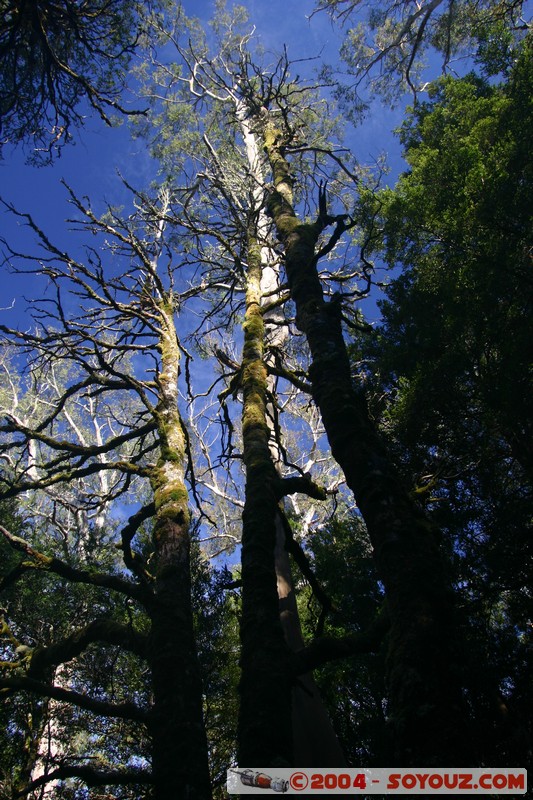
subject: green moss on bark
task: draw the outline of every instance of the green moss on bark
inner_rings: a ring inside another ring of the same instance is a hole
[[[354,387],[339,314],[325,300],[317,269],[315,252],[320,226],[320,214],[316,224],[301,224],[292,206],[292,178],[283,150],[281,133],[268,123],[264,129],[264,145],[272,168],[275,188],[270,194],[268,208],[285,251],[285,262],[291,297],[295,301],[298,327],[305,333],[311,353],[310,376],[314,399],[320,410],[333,455],[343,470],[367,525],[380,577],[386,588],[391,621],[388,662],[390,710],[396,763],[410,765],[461,764],[468,758],[469,750],[454,651],[455,626],[451,592],[438,547],[428,522],[419,511],[400,482],[371,419],[362,390]]]
[[[249,237],[249,251],[242,370],[243,408],[242,417],[243,439],[243,455],[246,471],[245,504],[243,515],[242,560],[242,582],[243,602],[241,628],[241,666],[238,759],[241,765],[259,764],[269,766],[290,765],[292,756],[291,699],[291,676],[288,651],[280,622],[274,556],[278,500],[276,492],[277,476],[269,448],[270,430],[266,418],[267,395],[267,372],[264,362],[264,344],[265,328],[261,305],[261,256],[256,240]]]
[[[151,607],[151,627],[148,651],[152,669],[154,702],[151,717],[151,731],[154,744],[153,767],[156,800],[166,800],[170,797],[204,800],[210,798],[211,794],[202,706],[202,688],[194,632],[191,598],[190,551],[190,517],[185,475],[186,440],[178,408],[178,377],[180,353],[174,326],[172,303],[168,299],[160,305],[161,336],[160,340],[161,370],[158,377],[159,403],[155,413],[160,446],[159,458],[150,475],[155,507],[153,536],[155,569],[155,597]]]

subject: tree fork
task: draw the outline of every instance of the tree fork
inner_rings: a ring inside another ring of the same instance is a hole
[[[408,765],[460,764],[468,761],[470,752],[458,677],[453,603],[451,591],[433,527],[413,502],[399,480],[369,414],[363,390],[353,385],[338,305],[326,302],[318,274],[316,249],[319,235],[334,219],[325,214],[322,199],[319,217],[314,223],[301,223],[293,207],[293,181],[283,150],[283,134],[268,119],[263,128],[264,145],[273,173],[274,187],[268,198],[268,209],[285,250],[285,263],[291,295],[296,305],[297,325],[306,336],[311,353],[310,377],[315,401],[321,413],[333,456],[341,467],[367,526],[380,576],[386,588],[391,625],[388,658],[388,675],[393,754],[396,763]]]

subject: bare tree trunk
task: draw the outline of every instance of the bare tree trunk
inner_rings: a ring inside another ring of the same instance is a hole
[[[299,676],[292,689],[292,712],[294,763],[297,767],[344,766],[345,759],[312,673]],[[276,518],[276,533],[275,566],[281,623],[289,649],[293,652],[303,649],[305,645],[302,633],[289,557],[286,545],[286,525],[288,521],[283,519],[282,500]],[[279,299],[279,265],[270,247],[263,247],[261,291],[264,304],[272,304]],[[265,327],[265,340],[269,347],[282,351],[287,342],[288,334],[282,304],[263,312]],[[270,452],[278,477],[281,477],[282,460],[273,425],[274,414],[272,408],[266,418],[270,433]],[[273,396],[275,389],[275,380],[271,375],[267,380],[268,395]],[[258,229],[267,229],[266,215],[261,208]],[[273,360],[271,353],[266,353],[265,363],[269,366]]]
[[[249,170],[252,177],[255,214],[253,237],[249,237],[255,257],[260,256],[260,267],[259,300],[261,307],[271,306],[261,312],[264,330],[263,357],[266,366],[272,361],[272,349],[282,350],[286,344],[288,336],[283,308],[279,300],[279,260],[270,244],[270,223],[263,204],[264,171],[263,166],[265,160],[257,134],[250,123],[249,109],[243,101],[236,103],[236,111],[244,141]],[[291,697],[294,762],[297,766],[344,765],[344,757],[312,675],[304,675],[293,685]],[[276,575],[280,618],[286,643],[291,651],[304,648],[292,579],[288,554],[285,545],[285,527],[279,506],[274,517],[275,535],[275,547],[274,566]],[[268,412],[267,397],[273,394],[275,388],[273,377],[267,377],[264,388],[264,419],[268,432],[268,444],[271,462],[279,479],[282,461],[273,428],[273,414]],[[255,297],[250,293],[250,302],[255,304]],[[248,277],[251,281],[256,281],[256,275]]]
[[[35,781],[52,770],[59,763],[59,759],[64,750],[62,746],[60,730],[58,724],[57,713],[60,704],[50,698],[46,704],[46,708],[43,712],[44,716],[40,729],[36,748],[35,759],[28,783]],[[27,796],[33,800],[43,800],[54,797],[57,781],[50,781],[39,789],[32,792]],[[68,680],[64,677],[65,665],[60,663],[51,679],[54,685],[64,688],[68,688]]]
[[[153,542],[155,550],[155,592],[149,611],[151,622],[148,653],[152,672],[153,702],[150,727],[152,738],[152,767],[155,800],[208,800],[211,796],[207,741],[203,717],[202,685],[194,631],[191,594],[190,517],[187,488],[185,482],[186,440],[178,405],[178,381],[180,366],[180,351],[174,318],[175,311],[171,292],[163,293],[160,283],[156,282],[158,253],[157,247],[152,260],[148,285],[152,287],[152,301],[159,320],[159,346],[161,361],[158,383],[159,401],[155,411],[159,444],[159,459],[150,477],[155,507]],[[163,192],[161,213],[156,240],[157,246],[163,233],[169,198]]]

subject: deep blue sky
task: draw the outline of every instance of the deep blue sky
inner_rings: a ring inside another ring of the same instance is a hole
[[[150,162],[143,143],[130,138],[127,122],[117,128],[108,128],[94,115],[88,117],[85,128],[75,133],[75,143],[63,149],[61,157],[51,166],[36,168],[25,163],[25,155],[21,148],[5,152],[4,161],[0,162],[0,195],[22,211],[31,213],[44,231],[58,244],[69,241],[68,228],[64,221],[70,214],[64,187],[59,183],[62,178],[80,195],[88,195],[97,210],[100,203],[120,203],[122,194],[118,172],[141,189],[153,176],[153,166]],[[249,0],[243,4],[249,9],[250,19],[266,49],[279,52],[286,43],[291,60],[321,55],[330,62],[336,58],[342,35],[325,14],[318,14],[309,19],[313,6],[312,0]],[[384,151],[388,151],[395,173],[400,166],[398,144],[390,133],[401,117],[400,112],[393,113],[377,104],[371,116],[351,137],[351,143],[360,162],[371,162]],[[20,296],[35,297],[42,293],[44,285],[34,278],[10,276],[8,280],[3,279],[0,295],[0,307],[5,308],[15,299],[15,307],[9,311],[0,311],[7,325],[24,324],[26,302]],[[0,233],[16,248],[29,248],[28,231],[0,209]],[[187,13],[208,19],[214,6],[213,2],[188,0],[184,5]]]

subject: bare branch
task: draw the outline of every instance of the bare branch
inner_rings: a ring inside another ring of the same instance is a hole
[[[386,615],[381,615],[376,622],[366,631],[354,635],[341,638],[329,637],[320,637],[298,652],[291,654],[291,659],[295,675],[303,675],[325,664],[335,660],[349,658],[357,655],[376,652],[380,649],[383,639],[389,629],[389,621]]]
[[[101,642],[119,646],[137,655],[142,658],[146,658],[147,637],[124,625],[106,618],[95,620],[61,640],[46,647],[38,647],[34,649],[29,661],[28,676],[38,678],[45,674],[46,669],[70,661],[83,652],[90,644]]]
[[[113,785],[124,785],[149,784],[153,782],[151,773],[144,770],[117,770],[101,771],[87,765],[79,765],[75,766],[63,765],[32,781],[22,789],[18,790],[14,796],[24,798],[29,792],[44,786],[49,783],[70,778],[78,778],[90,787]]]
[[[143,710],[133,703],[124,703],[118,704],[97,700],[84,694],[52,685],[27,677],[0,677],[0,689],[29,692],[42,697],[47,697],[58,701],[67,703],[92,712],[100,716],[121,718],[140,722],[147,723],[149,718],[148,712]]]
[[[29,565],[23,564],[25,568],[40,570],[53,573],[73,582],[104,587],[119,592],[142,602],[146,600],[145,592],[138,586],[114,575],[92,571],[77,569],[54,557],[44,555],[36,550],[23,539],[10,533],[7,529],[0,525],[0,532],[14,549],[27,555],[32,560]]]

